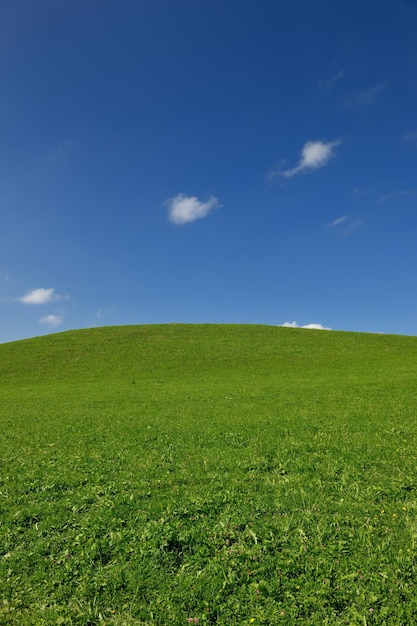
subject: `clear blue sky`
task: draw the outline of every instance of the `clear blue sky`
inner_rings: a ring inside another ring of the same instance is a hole
[[[0,11],[0,342],[97,325],[191,322],[321,325],[332,329],[417,335],[417,2],[413,0],[294,0],[15,0],[1,0]]]

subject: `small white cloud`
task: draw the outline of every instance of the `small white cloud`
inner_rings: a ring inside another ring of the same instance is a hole
[[[348,235],[352,234],[355,230],[363,225],[363,221],[361,219],[351,216],[345,215],[338,218],[331,222],[328,226],[333,229],[344,235]]]
[[[98,326],[101,318],[102,318],[102,314],[101,310],[97,310],[95,316],[93,320],[89,325],[89,326],[94,328]]]
[[[177,224],[185,224],[206,217],[211,210],[220,206],[217,198],[211,195],[207,202],[203,202],[194,196],[188,196],[185,194],[181,193],[166,202],[170,221]]]
[[[38,288],[34,289],[25,295],[17,299],[24,304],[44,304],[52,302],[57,299],[57,297],[54,292],[53,288],[44,289],[46,288]]]
[[[36,304],[45,304],[53,302],[60,302],[68,299],[70,296],[63,296],[56,294],[54,288],[38,288],[34,289],[23,296],[16,299],[18,301],[22,303],[31,305]]]
[[[320,324],[312,323],[300,326],[298,325],[296,321],[292,321],[294,322],[286,322],[280,326],[283,326],[281,327],[294,328],[312,329],[319,330],[332,330],[332,329],[328,327],[324,327],[324,326]]]
[[[331,227],[335,227],[340,226],[340,225],[345,223],[347,219],[347,216],[342,216],[342,217],[335,219],[330,225]]]
[[[325,166],[334,155],[334,148],[341,144],[341,140],[331,142],[315,141],[307,142],[303,147],[301,153],[301,157],[297,166],[293,168],[282,170],[279,169],[271,173],[272,177],[281,176],[288,178],[301,173],[319,169]]]
[[[53,327],[56,327],[62,323],[63,319],[63,317],[59,315],[51,314],[50,315],[44,316],[40,318],[39,322],[45,324],[47,324]]]

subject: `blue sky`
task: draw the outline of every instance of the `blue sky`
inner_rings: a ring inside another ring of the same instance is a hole
[[[413,0],[293,1],[233,0],[1,0],[0,9],[0,341],[4,342],[53,332],[101,325],[188,322],[318,325],[332,329],[417,335],[417,2]]]

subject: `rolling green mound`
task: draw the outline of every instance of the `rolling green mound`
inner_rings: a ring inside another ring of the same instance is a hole
[[[417,338],[243,325],[156,325],[100,328],[63,333],[0,345],[0,624],[154,625],[199,624],[417,624],[416,574],[417,506]]]

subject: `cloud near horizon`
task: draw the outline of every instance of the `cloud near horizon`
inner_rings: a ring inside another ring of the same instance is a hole
[[[280,326],[290,328],[301,328],[305,329],[324,330],[332,330],[332,329],[328,327],[324,327],[324,326],[320,324],[312,323],[300,326],[298,325],[296,321],[292,321],[294,322],[286,322]]]
[[[298,164],[296,167],[284,170],[279,169],[272,173],[272,177],[281,176],[288,178],[298,174],[319,169],[325,166],[334,155],[334,148],[342,143],[341,140],[326,143],[320,140],[318,141],[310,141],[305,144],[301,151],[301,156]]]
[[[216,197],[210,196],[207,202],[203,202],[194,196],[188,196],[183,193],[181,193],[176,196],[166,201],[170,221],[180,225],[191,222],[206,217],[212,209],[216,208],[221,206]]]
[[[40,318],[39,321],[41,323],[47,324],[53,327],[56,327],[62,323],[63,319],[63,317],[59,315],[49,314],[51,315],[47,315]]]

